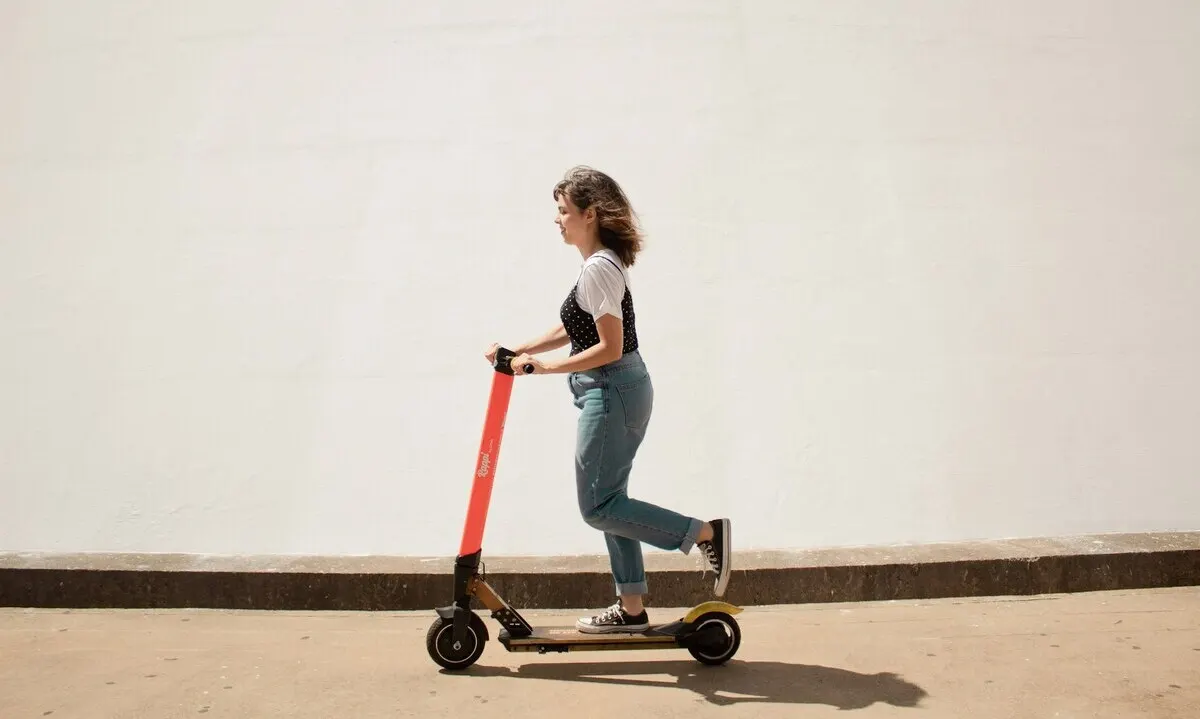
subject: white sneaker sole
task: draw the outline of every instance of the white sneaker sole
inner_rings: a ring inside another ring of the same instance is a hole
[[[723,596],[727,588],[729,582],[731,571],[731,522],[727,521],[724,524],[724,530],[722,534],[722,545],[721,549],[722,565],[721,571],[715,583],[714,592],[717,597]]]
[[[599,627],[577,624],[576,628],[579,632],[587,634],[637,633],[644,632],[649,629],[649,624],[639,625],[623,625],[601,626]]]

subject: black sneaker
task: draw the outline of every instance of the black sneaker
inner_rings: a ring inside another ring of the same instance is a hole
[[[638,615],[628,615],[619,602],[594,616],[579,619],[576,623],[577,630],[584,633],[640,632],[649,629],[648,613],[644,610]]]
[[[731,523],[729,519],[722,518],[709,522],[713,527],[714,533],[712,541],[700,542],[698,545],[717,576],[714,587],[714,594],[719,597],[724,595],[730,578],[731,564]]]

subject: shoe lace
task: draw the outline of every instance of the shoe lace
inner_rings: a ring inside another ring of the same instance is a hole
[[[701,567],[701,575],[704,576],[709,571],[717,572],[718,560],[716,549],[712,542],[702,542],[697,546],[700,550],[697,560]]]
[[[619,602],[602,611],[597,616],[596,621],[601,623],[616,619],[621,616],[621,606]]]

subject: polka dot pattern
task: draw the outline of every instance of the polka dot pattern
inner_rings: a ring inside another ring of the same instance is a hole
[[[571,290],[560,309],[560,318],[571,342],[571,356],[599,343],[600,339],[595,322],[591,314],[581,308],[577,300],[577,284]],[[635,326],[635,316],[631,293],[627,286],[621,301],[623,334],[623,353],[629,353],[638,350],[638,343]]]

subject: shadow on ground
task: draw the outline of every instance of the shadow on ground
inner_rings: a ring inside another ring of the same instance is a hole
[[[695,692],[713,705],[729,705],[750,702],[792,704],[826,704],[844,710],[867,708],[877,702],[900,707],[915,707],[928,695],[924,689],[891,673],[864,674],[837,668],[770,661],[732,661],[723,667],[708,667],[695,661],[679,661],[528,664],[517,668],[478,666],[457,674],[462,676],[514,678],[673,688]],[[663,674],[674,679],[663,679]]]

